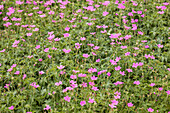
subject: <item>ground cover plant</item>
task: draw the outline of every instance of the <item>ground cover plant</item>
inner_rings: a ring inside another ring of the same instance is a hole
[[[57,0],[2,0],[0,2],[0,92],[0,113],[145,113],[149,112],[158,113],[170,113],[170,81],[170,28],[170,7],[169,0],[112,0],[108,1],[100,0],[71,0],[69,1]]]

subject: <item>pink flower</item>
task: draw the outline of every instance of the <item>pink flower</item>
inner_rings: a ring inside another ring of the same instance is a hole
[[[50,58],[53,56],[48,55],[49,59]]]
[[[89,98],[88,104],[89,103],[94,103],[95,102],[94,99]]]
[[[121,95],[121,92],[116,91],[114,94],[117,95]]]
[[[72,79],[76,79],[78,77],[75,75],[71,75],[70,78]]]
[[[143,32],[139,31],[138,30],[138,34],[143,35]]]
[[[38,45],[34,48],[38,49],[42,46]]]
[[[152,88],[155,84],[156,83],[151,83],[150,85]]]
[[[66,99],[64,100],[70,102],[71,97],[67,96],[63,98]]]
[[[115,103],[113,103],[108,105],[112,108],[116,108],[117,107],[113,104]]]
[[[112,74],[109,72],[106,74],[109,76]]]
[[[62,50],[66,53],[68,53],[72,50],[70,49],[68,50],[64,49]]]
[[[121,69],[121,67],[119,66],[117,67],[115,67],[116,72],[117,71]]]
[[[154,110],[155,109],[149,108],[148,107],[148,112],[153,112]]]
[[[103,16],[105,16],[109,14],[108,12],[104,11],[103,14]]]
[[[60,65],[60,68],[58,65],[57,68],[61,70],[62,69],[66,66]]]
[[[112,104],[117,105],[118,105],[119,102],[118,101],[114,99],[115,100],[111,100]]]
[[[12,106],[7,109],[13,110],[14,108],[14,106]]]
[[[42,61],[44,59],[39,59],[39,61]]]
[[[44,107],[44,110],[48,110],[52,108],[48,105],[47,104],[45,109]]]
[[[4,49],[0,51],[0,53],[5,52],[5,49]]]
[[[92,48],[95,50],[96,50],[100,48],[99,46],[96,46]]]
[[[40,76],[41,75],[45,73],[44,71],[39,71]]]
[[[160,44],[156,45],[160,48],[163,48],[163,45]]]
[[[138,68],[137,67],[140,65],[137,63],[133,63],[132,67]]]
[[[64,35],[63,33],[64,37],[69,37],[71,35],[68,33],[64,33]]]
[[[122,50],[123,49],[127,48],[127,46],[121,46]]]
[[[19,75],[20,71],[17,71],[13,74]]]
[[[38,15],[42,18],[47,16],[45,15],[44,13],[43,15]]]
[[[22,79],[24,80],[25,79],[27,75],[25,74],[24,74]]]
[[[90,26],[94,23],[86,23]]]
[[[134,84],[139,85],[141,83],[138,81],[134,81]]]
[[[116,59],[116,63],[117,62],[122,58],[120,57],[116,57],[115,61]]]
[[[132,69],[125,69],[129,72],[133,72]]]
[[[83,84],[80,84],[84,87],[87,87],[87,83],[83,82]]]
[[[83,41],[87,39],[85,37],[81,37],[81,38],[79,39]]]
[[[58,81],[60,82],[56,82],[55,85],[58,86],[62,84],[62,81]]]
[[[93,76],[92,75],[91,80],[97,80],[98,77]]]
[[[86,101],[81,101],[80,104],[82,106],[84,106],[86,103]]]
[[[49,48],[45,48],[44,51],[44,52],[48,52],[49,50]]]
[[[167,68],[168,71],[170,71],[170,68]]]
[[[86,54],[83,54],[83,57],[87,58],[91,55]]]
[[[118,4],[118,8],[121,9],[125,9],[126,7],[122,4]]]
[[[112,60],[110,60],[111,64],[113,65],[117,65],[116,61]]]
[[[32,36],[32,33],[27,33],[27,36]]]
[[[122,73],[120,70],[120,74],[124,76],[125,74],[124,70]]]
[[[10,67],[13,68],[17,66],[17,64],[14,64]]]
[[[131,103],[126,104],[129,106],[127,107],[132,107],[134,105]]]
[[[96,62],[100,62],[100,59],[97,59]]]
[[[124,56],[129,56],[130,54],[130,52],[128,52],[124,54],[126,55]]]
[[[65,31],[69,31],[69,29],[71,28],[67,27],[66,26]]]
[[[113,97],[116,99],[120,99],[120,97],[121,96],[117,95]]]
[[[92,52],[91,51],[92,55],[96,56],[96,53]]]
[[[170,94],[170,90],[166,91],[167,94],[169,95]]]
[[[86,74],[84,74],[80,73],[79,75],[78,73],[78,77],[86,77]]]
[[[98,88],[93,86],[91,89],[95,91],[96,91],[100,90]]]
[[[31,83],[30,85],[36,88],[38,88],[40,86],[35,84],[37,83],[35,82]]]
[[[125,83],[123,82],[118,81],[114,83],[116,86],[120,84],[121,84]]]
[[[159,91],[160,91],[164,90],[163,89],[161,86],[159,89],[158,87]]]
[[[102,3],[102,5],[109,6],[107,5],[111,2],[109,1],[104,1],[106,2]]]

